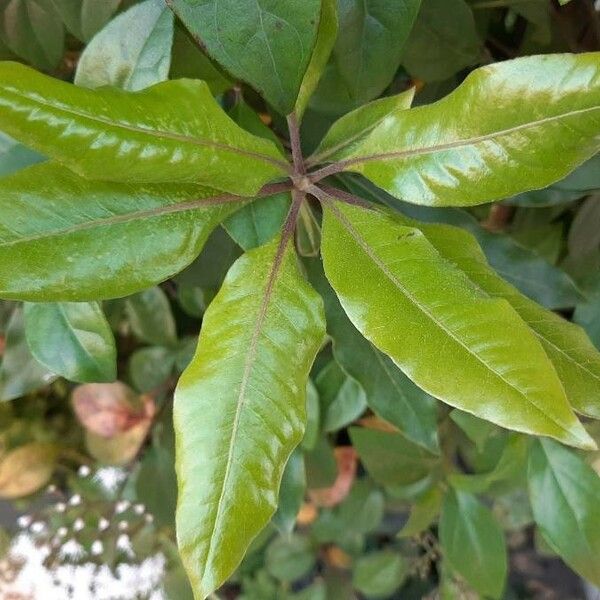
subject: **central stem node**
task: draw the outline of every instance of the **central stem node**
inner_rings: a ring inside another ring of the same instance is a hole
[[[296,175],[291,178],[293,184],[295,188],[301,192],[306,193],[310,190],[311,186],[313,185],[308,176],[304,175]]]

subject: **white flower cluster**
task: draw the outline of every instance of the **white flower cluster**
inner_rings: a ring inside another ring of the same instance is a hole
[[[8,561],[21,564],[15,578],[7,582],[0,580],[0,598],[15,597],[24,597],[38,600],[136,600],[140,598],[151,600],[165,600],[161,585],[165,572],[166,561],[163,553],[158,553],[147,558],[139,564],[120,564],[114,572],[107,566],[99,566],[90,562],[78,565],[66,564],[50,569],[43,564],[51,550],[46,546],[39,546],[28,533],[22,533],[15,538],[8,553],[3,562]],[[75,540],[67,540],[62,547],[62,552],[70,556],[77,555],[83,550]],[[124,538],[121,542],[123,549],[129,544]]]

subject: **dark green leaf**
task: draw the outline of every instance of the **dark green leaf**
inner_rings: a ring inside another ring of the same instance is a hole
[[[480,61],[482,54],[482,42],[479,37],[471,8],[464,0],[422,0],[421,9],[407,42],[402,61],[403,65],[413,77],[429,82],[447,79],[462,69],[471,66]]]
[[[596,585],[600,585],[600,491],[600,479],[597,473],[575,454],[559,445],[548,440],[541,440],[536,442],[531,450],[528,473],[530,498],[535,520],[545,539],[573,569]]]
[[[26,147],[0,132],[0,177],[8,175],[21,169],[44,160],[42,156]]]
[[[433,487],[424,493],[421,497],[417,499],[411,510],[409,518],[404,526],[398,534],[399,537],[411,537],[419,534],[430,527],[439,514],[441,508],[443,496],[441,489],[438,487]]]
[[[189,80],[167,81],[138,92],[128,92],[107,87],[94,90],[79,87],[48,77],[17,63],[0,63],[0,128],[20,141],[68,166],[82,175],[104,180],[152,183],[165,182],[193,182],[236,194],[253,195],[266,181],[283,175],[288,169],[274,143],[251,135],[240,128],[222,111],[204,82]]]
[[[210,54],[234,76],[247,82],[263,95],[280,113],[286,115],[292,112],[316,42],[321,10],[321,0],[304,0],[300,2],[286,0],[264,6],[253,0],[167,0],[169,4],[194,36],[198,38]]]
[[[93,39],[81,55],[74,80],[77,85],[89,88],[96,88],[109,85],[132,91],[137,91],[166,80],[169,74],[174,26],[174,18],[172,12],[168,9],[163,0],[145,0],[114,19],[99,33]]]
[[[284,471],[281,483],[277,511],[273,518],[273,522],[281,532],[289,534],[293,531],[296,522],[296,518],[303,502],[306,488],[306,477],[303,454],[300,450],[296,449],[290,457]]]
[[[36,361],[30,351],[26,340],[23,310],[19,307],[14,309],[6,333],[6,345],[0,366],[0,401],[11,400],[25,395],[45,386],[57,377]]]
[[[175,344],[177,340],[176,326],[168,298],[161,288],[155,287],[139,293],[127,299],[126,312],[134,335],[141,340],[150,344],[168,346]]]
[[[400,554],[387,550],[369,554],[359,559],[356,563],[352,578],[353,586],[369,598],[388,598],[398,589],[408,575],[408,566]]]
[[[150,392],[158,388],[166,382],[172,373],[175,366],[175,356],[172,348],[167,348],[159,346],[152,346],[137,350],[131,357],[129,364],[129,375],[132,383],[137,390],[143,393]]]
[[[280,581],[289,582],[297,580],[307,574],[314,565],[316,560],[315,553],[311,547],[310,540],[306,537],[298,535],[293,535],[289,537],[281,537],[277,539],[268,547],[266,555],[266,566],[269,573]]]
[[[177,521],[179,546],[188,574],[199,597],[206,597],[226,580],[238,565],[251,541],[269,521],[275,511],[280,481],[289,455],[302,438],[305,421],[305,391],[310,368],[324,337],[324,318],[319,297],[303,279],[291,247],[278,248],[280,241],[277,237],[273,242],[250,251],[232,266],[221,289],[205,314],[196,356],[180,380],[176,394],[174,415],[177,438],[177,466],[179,485]]]
[[[88,42],[110,19],[119,7],[121,0],[52,0],[53,6],[62,19],[65,25],[70,32],[81,41]]]
[[[52,0],[0,0],[0,39],[14,53],[28,62],[41,69],[49,70],[55,68],[62,57],[64,50],[64,31],[62,23],[54,8]]]
[[[197,256],[212,229],[237,207],[235,202],[216,206],[202,203],[202,198],[214,196],[214,192],[191,184],[139,186],[128,184],[90,182],[57,165],[49,163],[34,166],[0,180],[2,220],[0,227],[0,297],[39,301],[78,301],[125,296],[165,280],[185,267]]]
[[[53,372],[70,380],[80,382],[110,382],[116,380],[116,349],[113,334],[99,304],[95,302],[88,303],[26,303],[25,308],[25,326],[27,342],[32,353],[36,360]]]
[[[507,570],[507,557],[503,533],[491,512],[472,495],[450,489],[445,496],[439,528],[440,540],[445,560],[477,591],[483,595],[495,598],[500,598],[505,585]]]
[[[317,110],[338,114],[355,108],[379,96],[390,83],[399,66],[404,46],[420,6],[420,0],[397,0],[393,2],[386,0],[338,0],[339,32],[332,54],[315,94],[310,103]]]

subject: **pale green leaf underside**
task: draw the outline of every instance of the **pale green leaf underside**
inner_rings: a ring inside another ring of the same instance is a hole
[[[169,74],[174,32],[174,16],[162,0],[146,0],[119,15],[94,37],[84,50],[79,60],[74,82],[82,87],[95,88],[111,85],[128,91],[137,91],[166,80]]]
[[[491,296],[503,298],[509,302],[536,335],[549,358],[552,362],[565,390],[567,398],[573,408],[579,412],[595,418],[600,418],[600,355],[582,328],[545,309],[522,294],[515,288],[496,274],[489,266],[474,237],[462,229],[445,225],[433,225],[416,222],[401,218],[403,222],[418,227],[440,254],[467,275],[470,280]]]
[[[0,297],[5,298],[38,301],[71,301],[94,300],[125,296],[160,282],[180,271],[196,258],[212,229],[239,206],[243,199],[217,206],[208,204],[206,198],[215,195],[215,191],[189,184],[138,185],[89,181],[56,164],[47,163],[30,167],[0,181]]]
[[[252,195],[267,181],[284,175],[287,167],[275,145],[270,141],[253,136],[239,127],[222,111],[204,82],[186,79],[164,82],[138,92],[129,92],[107,87],[94,90],[81,88],[44,75],[17,63],[3,62],[0,66],[0,129],[22,142],[87,177],[109,181],[154,183],[171,182],[190,182],[241,195]]]
[[[339,161],[344,169],[361,173],[394,196],[415,204],[456,206],[473,205],[545,186],[561,178],[598,151],[600,144],[600,52],[576,55],[567,54],[527,57],[495,64],[473,71],[456,91],[434,104],[392,114],[360,141],[321,158]]]
[[[84,382],[107,382],[114,381],[116,377],[116,350],[114,336],[98,302],[88,303],[25,303],[26,338],[30,349],[36,360],[53,372],[73,381]]]
[[[571,410],[556,372],[537,339],[506,300],[490,298],[449,262],[445,260],[417,229],[403,226],[387,215],[354,207],[328,205],[325,211],[322,250],[326,274],[350,319],[366,338],[388,355],[418,385],[430,394],[449,404],[505,427],[529,433],[554,437],[574,446],[593,448],[594,444]]]
[[[176,392],[174,414],[177,443],[176,463],[179,485],[177,524],[179,546],[189,576],[199,598],[204,598],[223,583],[239,564],[249,544],[268,522],[276,509],[280,481],[288,457],[302,438],[305,424],[305,394],[309,370],[324,337],[325,326],[321,299],[302,278],[290,243],[282,256],[278,253],[279,236],[273,242],[250,251],[235,262],[228,273],[221,289],[205,314],[196,356],[181,378]]]

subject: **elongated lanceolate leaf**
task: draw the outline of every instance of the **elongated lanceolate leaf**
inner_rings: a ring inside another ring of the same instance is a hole
[[[582,328],[545,309],[522,294],[510,284],[497,275],[489,266],[474,237],[464,230],[452,226],[418,223],[402,218],[404,222],[418,227],[441,255],[455,265],[474,283],[491,296],[503,298],[509,302],[538,338],[552,363],[562,383],[568,400],[572,407],[579,412],[595,418],[600,418],[600,355]]]
[[[57,164],[47,163],[30,167],[0,181],[0,297],[36,301],[71,301],[94,300],[125,296],[149,287],[168,278],[181,270],[195,259],[213,228],[240,205],[236,201],[214,206],[206,199],[215,195],[215,191],[190,184],[135,185],[87,181]]]
[[[283,115],[292,113],[316,41],[321,9],[321,0],[284,0],[261,2],[254,0],[166,0],[194,36],[205,46],[209,54],[233,75],[251,85]]]
[[[554,437],[575,446],[593,448],[594,444],[571,410],[558,376],[537,339],[506,300],[491,298],[474,285],[468,278],[440,255],[419,230],[401,225],[391,216],[355,207],[328,203],[325,210],[322,250],[326,274],[350,319],[366,338],[387,355],[418,385],[430,394],[449,404],[510,429]]]
[[[108,382],[116,380],[116,350],[114,336],[98,302],[88,303],[25,303],[25,331],[28,345],[36,360],[53,372],[73,381],[84,382]]]
[[[56,11],[60,16],[68,30],[80,40],[86,42],[90,40],[109,20],[116,11],[121,3],[121,0],[51,0]]]
[[[394,196],[412,203],[427,205],[473,205],[509,196],[524,191],[543,187],[561,178],[598,151],[600,144],[600,53],[568,54],[527,57],[486,66],[471,73],[457,90],[439,102],[407,111],[401,110],[389,116],[360,143],[338,148],[334,153],[321,155],[320,160],[342,161],[337,168],[361,173]]]
[[[48,77],[18,63],[0,62],[0,129],[22,142],[87,177],[109,181],[156,183],[163,182],[191,182],[242,195],[253,195],[266,181],[285,174],[286,167],[279,152],[272,142],[254,136],[241,129],[222,111],[204,82],[188,80],[163,82],[140,92],[127,92],[113,88],[85,89]]]
[[[137,91],[167,79],[169,74],[174,32],[174,16],[162,0],[146,0],[118,16],[93,38],[80,57],[74,81],[78,85],[90,88],[96,88],[106,85],[110,85],[131,91]]]
[[[600,479],[597,473],[578,456],[550,440],[540,440],[535,443],[530,455],[528,474],[530,499],[535,520],[544,537],[554,550],[575,570],[595,585],[600,585],[600,504],[597,500],[600,496]]]
[[[251,541],[269,521],[276,508],[280,481],[288,457],[302,438],[305,424],[305,396],[309,370],[324,337],[325,326],[321,299],[302,278],[291,243],[281,249],[279,236],[273,242],[250,251],[235,262],[229,271],[222,287],[205,314],[196,356],[181,378],[176,392],[174,414],[177,443],[176,463],[179,485],[177,524],[179,546],[189,576],[198,598],[204,598],[222,584],[238,565]]]

